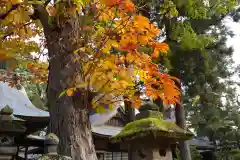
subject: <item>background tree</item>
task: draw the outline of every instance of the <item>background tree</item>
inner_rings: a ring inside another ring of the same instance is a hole
[[[168,1],[148,1],[147,5],[141,9],[142,14],[150,18],[152,22],[156,22],[163,31],[159,38],[168,43],[170,47],[170,57],[163,57],[158,61],[165,64],[169,73],[179,78],[182,82],[184,93],[184,99],[183,103],[186,110],[186,117],[189,123],[196,131],[199,136],[208,136],[211,140],[223,138],[223,128],[228,128],[228,132],[237,131],[231,128],[237,125],[236,118],[233,113],[238,113],[237,104],[230,101],[236,102],[236,90],[234,86],[234,82],[230,80],[234,73],[232,63],[233,65],[232,55],[233,49],[226,47],[226,38],[233,35],[224,24],[223,19],[229,15],[237,22],[239,15],[239,9],[235,8],[239,2],[235,1],[224,1],[226,0],[216,1],[212,0],[206,1],[191,0],[181,1]],[[223,103],[222,98],[227,95],[227,99],[228,103]],[[136,1],[136,4],[144,3],[147,1]],[[199,97],[199,102],[193,104],[197,97]]]
[[[32,78],[34,75],[28,71],[25,67],[18,66],[18,68],[14,69],[14,71],[18,76],[23,77],[24,77],[24,81],[21,83],[26,91],[29,98],[34,105],[39,108],[44,110],[48,110],[47,103],[46,90],[47,84],[45,83],[33,83],[31,82]]]

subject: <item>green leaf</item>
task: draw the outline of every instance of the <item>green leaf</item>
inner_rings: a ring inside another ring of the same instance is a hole
[[[96,113],[97,113],[101,114],[106,112],[106,109],[104,107],[100,106],[99,105],[96,109]]]
[[[113,104],[109,104],[109,109],[112,110],[113,110]]]
[[[65,90],[61,92],[58,98],[60,98],[66,94],[66,90]]]
[[[192,103],[192,105],[194,105],[199,101],[200,97],[198,94],[193,100]]]

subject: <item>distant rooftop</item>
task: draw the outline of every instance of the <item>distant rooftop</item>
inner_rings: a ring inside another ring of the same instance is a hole
[[[204,148],[209,149],[207,148],[211,149],[209,148],[214,148],[214,144],[213,146],[212,144],[207,138],[201,137],[196,137],[188,141],[189,145],[195,146],[199,148]]]
[[[14,87],[12,88],[7,84],[9,83],[0,82],[0,109],[4,108],[7,104],[8,105],[13,109],[13,115],[29,116],[34,117],[48,117],[49,115],[49,113],[38,108],[34,106],[27,96],[25,91],[24,88],[22,90],[18,90]]]

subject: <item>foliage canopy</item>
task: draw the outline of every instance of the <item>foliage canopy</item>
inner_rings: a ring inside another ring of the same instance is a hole
[[[160,98],[167,104],[173,104],[178,103],[179,89],[174,85],[177,79],[161,72],[159,66],[152,61],[158,57],[164,55],[168,52],[168,45],[157,40],[157,37],[160,33],[160,29],[147,18],[138,14],[138,8],[129,0],[61,0],[52,2],[48,1],[14,0],[8,1],[0,0],[0,26],[1,30],[0,35],[1,39],[0,46],[0,57],[2,61],[13,57],[17,60],[18,64],[24,66],[30,70],[34,75],[33,81],[37,83],[47,82],[48,68],[48,64],[41,61],[37,61],[35,58],[43,56],[45,47],[44,33],[48,31],[60,29],[62,25],[69,23],[73,26],[76,25],[80,27],[75,32],[75,37],[70,37],[72,44],[68,44],[74,48],[71,60],[75,65],[77,72],[74,77],[70,77],[71,81],[66,89],[59,96],[71,96],[79,94],[79,90],[86,92],[94,92],[98,94],[92,100],[91,107],[97,108],[117,103],[125,97],[133,102],[135,107],[140,106],[140,95],[136,93],[136,87],[138,86],[137,75],[141,75],[141,83],[146,87],[146,94],[154,99]],[[73,22],[69,22],[69,17],[76,20]],[[47,19],[47,25],[40,19]],[[40,14],[42,10],[47,11]]]

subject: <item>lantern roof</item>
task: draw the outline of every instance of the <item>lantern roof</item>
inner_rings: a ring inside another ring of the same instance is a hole
[[[190,139],[193,135],[189,132],[177,126],[176,124],[160,118],[154,117],[150,117],[146,118],[143,118],[127,124],[120,133],[112,137],[112,140],[116,142],[120,141],[130,141],[141,138],[141,139],[145,137],[153,137],[153,139],[164,139],[162,138],[172,139],[173,141],[184,140]]]

